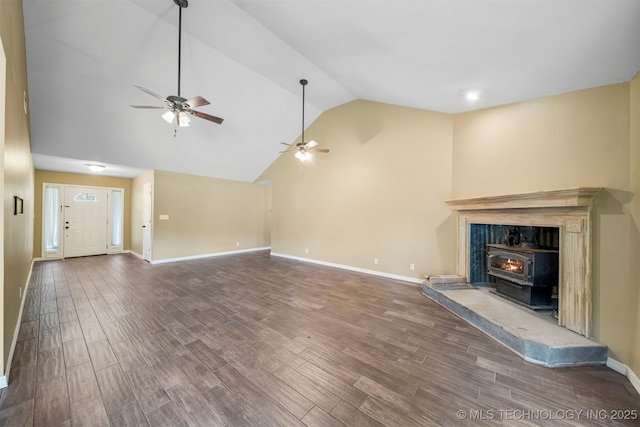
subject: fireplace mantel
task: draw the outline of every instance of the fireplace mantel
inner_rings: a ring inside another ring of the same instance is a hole
[[[555,227],[559,229],[560,243],[559,266],[559,297],[558,324],[587,337],[592,337],[592,246],[591,241],[593,200],[601,188],[587,187],[581,187],[572,189],[452,200],[446,202],[457,213],[458,223],[457,254],[457,274],[470,277],[469,252],[469,236],[471,224],[497,224],[526,226]]]
[[[580,207],[588,207],[592,205],[593,199],[601,189],[597,187],[581,187],[577,188],[561,190],[494,196],[476,198],[452,200],[445,202],[451,207],[456,210],[508,209],[513,208],[521,209],[530,208]]]

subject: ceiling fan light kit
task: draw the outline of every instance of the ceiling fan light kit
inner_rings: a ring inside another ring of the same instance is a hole
[[[302,123],[301,142],[294,145],[282,142],[282,144],[286,145],[289,147],[280,153],[288,152],[290,149],[295,147],[295,152],[294,156],[302,162],[312,159],[312,152],[323,153],[329,153],[329,149],[315,148],[319,144],[313,140],[306,143],[304,139],[305,120],[304,116],[305,96],[305,87],[309,82],[305,79],[301,79],[300,83],[302,86]]]
[[[183,127],[188,127],[191,121],[187,114],[187,113],[182,112],[184,113],[177,113],[177,120],[178,126]]]
[[[307,160],[310,160],[312,157],[310,152],[297,150],[294,156],[303,162]]]
[[[163,119],[169,123],[173,123],[173,121],[175,117],[175,113],[172,111],[168,111],[161,115]]]
[[[169,123],[174,123],[180,127],[188,127],[191,120],[189,116],[192,115],[216,123],[221,124],[224,119],[194,110],[192,108],[211,104],[204,98],[199,96],[189,99],[184,98],[180,96],[181,70],[181,49],[182,27],[182,9],[188,7],[188,0],[172,0],[179,8],[178,54],[178,96],[170,95],[165,98],[141,86],[134,86],[148,94],[165,102],[166,106],[152,106],[130,105],[134,108],[151,109],[164,109],[169,110],[162,114],[162,118]]]

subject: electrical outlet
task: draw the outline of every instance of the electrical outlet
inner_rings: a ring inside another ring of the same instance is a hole
[[[239,247],[240,246],[240,242],[236,242],[236,247]]]
[[[374,264],[377,265],[379,264],[379,262],[378,258],[374,258]]]
[[[415,264],[411,263],[409,267],[411,271],[415,270]]]
[[[308,254],[309,253],[309,249],[307,248],[305,248],[305,254]]]

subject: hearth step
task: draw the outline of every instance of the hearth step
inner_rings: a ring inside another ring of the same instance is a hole
[[[527,361],[550,367],[562,367],[588,365],[606,365],[608,354],[607,347],[558,325],[549,313],[537,312],[513,303],[492,293],[490,287],[476,286],[470,289],[456,291],[444,289],[439,290],[432,287],[425,281],[422,286],[422,293],[485,333],[508,347]]]
[[[467,282],[466,277],[458,275],[425,275],[425,279],[430,281],[432,283],[437,284],[452,283],[456,283]]]
[[[463,289],[473,288],[473,285],[467,282],[466,277],[457,275],[425,275],[425,279],[424,284],[436,290],[440,290]]]

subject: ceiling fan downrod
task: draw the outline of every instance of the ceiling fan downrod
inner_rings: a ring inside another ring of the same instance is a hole
[[[182,24],[182,9],[188,7],[188,0],[174,0],[174,2],[179,8],[179,20],[178,43],[178,85],[177,96],[180,97],[181,91],[181,46]]]
[[[301,145],[305,144],[304,134],[305,122],[305,87],[308,83],[309,82],[305,79],[300,79],[300,83],[302,86],[303,91],[302,92],[302,126],[301,141]]]

